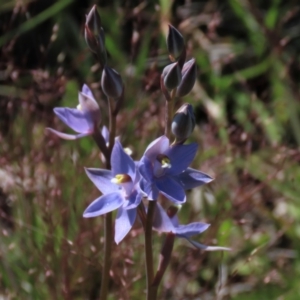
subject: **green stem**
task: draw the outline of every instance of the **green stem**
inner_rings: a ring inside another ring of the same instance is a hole
[[[146,265],[147,287],[147,300],[156,300],[157,294],[157,288],[152,285],[153,284],[154,274],[153,263],[152,242],[152,228],[153,218],[156,207],[156,201],[149,201],[149,204],[147,214],[145,229],[145,247]]]
[[[176,88],[171,91],[171,100],[166,100],[166,104],[165,121],[165,134],[170,140],[171,134],[171,125],[174,112],[174,101],[176,94],[177,88]]]
[[[102,273],[101,287],[100,296],[100,300],[106,300],[107,298],[108,291],[109,277],[109,272],[111,264],[111,249],[113,236],[112,227],[112,212],[105,214],[104,239],[105,239],[104,250],[104,261]]]

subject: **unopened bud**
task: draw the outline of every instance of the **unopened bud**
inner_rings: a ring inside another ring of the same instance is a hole
[[[185,46],[183,37],[180,32],[171,25],[169,25],[169,30],[167,38],[167,45],[168,51],[170,56],[173,61],[177,59],[181,54],[184,49]]]
[[[175,88],[180,84],[181,80],[182,77],[180,68],[177,62],[176,62],[165,67],[162,74],[164,82],[165,87],[169,90],[171,90]]]
[[[99,13],[98,13],[96,5],[94,5],[89,13],[86,18],[86,25],[90,30],[93,35],[95,35],[95,36],[100,34],[101,23],[101,19]]]
[[[186,103],[179,108],[175,114],[172,121],[171,128],[172,132],[176,138],[176,141],[179,142],[185,141],[191,134],[193,132],[195,125],[195,118],[192,105]]]
[[[95,4],[87,16],[85,26],[85,39],[87,44],[92,52],[94,52],[98,57],[101,65],[103,66],[105,65],[107,60],[107,56],[105,46],[105,37],[103,28],[101,26],[101,19],[96,7],[96,5]]]
[[[117,99],[122,95],[123,89],[123,85],[122,80],[120,74],[113,69],[107,66],[105,66],[102,74],[101,81],[101,86],[103,91],[108,98],[112,98]]]
[[[85,40],[88,46],[92,52],[97,53],[98,44],[96,39],[95,38],[95,37],[87,26],[85,26],[85,33],[84,31]]]
[[[192,59],[185,63],[182,69],[182,79],[180,85],[178,86],[176,95],[180,97],[182,97],[188,94],[192,89],[195,83],[197,75],[196,65],[195,63],[195,59]]]

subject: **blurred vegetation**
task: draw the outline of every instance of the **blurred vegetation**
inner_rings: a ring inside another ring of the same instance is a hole
[[[207,233],[195,238],[203,243],[233,247],[230,253],[207,253],[192,248],[181,240],[176,241],[172,259],[159,293],[159,299],[300,299],[300,170],[299,166],[300,158],[300,88],[300,6],[299,1],[267,0],[149,1],[135,0],[131,1],[27,0],[21,1],[0,1],[0,299],[97,299],[101,275],[103,239],[103,218],[82,219],[83,209],[100,194],[84,173],[83,167],[102,167],[98,149],[89,138],[73,142],[64,141],[44,132],[45,126],[65,131],[65,126],[53,115],[54,106],[77,106],[77,92],[85,82],[92,88],[102,109],[104,125],[106,121],[106,100],[100,88],[99,68],[84,42],[83,33],[85,15],[94,4],[98,5],[106,35],[106,44],[109,55],[109,64],[121,73],[126,87],[126,102],[117,122],[123,145],[132,147],[134,159],[139,159],[148,143],[163,133],[164,117],[164,100],[160,91],[159,80],[162,68],[169,63],[165,42],[167,24],[171,23],[181,31],[187,43],[189,57],[195,57],[198,65],[198,80],[191,94],[177,101],[177,107],[185,101],[194,105],[198,125],[191,139],[200,143],[199,152],[193,166],[217,178],[211,185],[188,192],[188,200],[178,215],[183,223],[201,220],[212,224]],[[142,299],[145,283],[142,227],[138,223],[119,246],[114,245],[110,287],[112,299]],[[159,251],[163,237],[155,236],[155,252]]]

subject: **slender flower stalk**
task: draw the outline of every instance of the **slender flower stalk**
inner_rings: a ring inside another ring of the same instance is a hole
[[[153,281],[153,286],[158,287],[168,266],[170,261],[175,239],[175,235],[171,232],[170,232],[166,234],[165,240],[160,253],[159,263],[157,271],[155,277]]]
[[[117,72],[106,65],[107,56],[106,56],[104,32],[101,26],[101,21],[100,16],[97,11],[96,6],[94,6],[87,18],[85,34],[86,40],[91,50],[97,54],[100,65],[103,67],[103,72],[101,78],[101,87],[108,100],[109,122],[109,129],[108,148],[107,155],[104,154],[106,159],[106,168],[110,169],[112,163],[110,159],[114,148],[116,133],[116,117],[118,112],[115,108],[116,104],[115,103],[118,98],[123,94],[124,88],[121,77]],[[113,239],[112,234],[112,212],[107,212],[105,216],[104,235],[104,264],[102,274],[102,278],[100,296],[100,300],[107,300],[108,289],[109,273],[111,263],[111,247]],[[123,214],[126,216],[133,215],[124,211],[118,216],[122,219]],[[99,138],[94,140],[99,143],[100,142]]]
[[[147,287],[147,300],[156,300],[157,294],[157,288],[153,287],[154,271],[153,267],[152,238],[152,225],[156,207],[156,201],[149,201],[149,204],[147,214],[145,230],[145,247],[146,265]]]
[[[174,103],[177,89],[176,88],[171,91],[171,97],[170,101],[166,100],[165,107],[165,134],[170,140],[171,130],[171,125],[174,112]]]
[[[109,274],[111,263],[111,253],[113,237],[112,224],[112,212],[110,212],[105,215],[104,230],[104,260],[102,274],[100,297],[101,300],[106,300],[107,298],[108,292],[109,278]]]
[[[143,203],[142,201],[138,207],[138,214],[143,227],[144,231],[146,230],[146,224],[147,214],[145,210],[145,208]]]
[[[109,274],[111,263],[111,252],[113,238],[112,225],[112,212],[110,212],[105,215],[104,232],[104,262],[102,274],[102,282],[101,286],[100,299],[106,300],[107,296],[109,279]],[[114,99],[108,97],[109,117],[109,135],[108,152],[110,156],[114,145],[116,133],[116,117],[113,113],[114,109]],[[107,165],[108,170],[110,167],[109,163],[110,163],[109,157],[107,161]]]
[[[109,117],[109,133],[110,131],[109,138],[109,145],[108,147],[110,152],[112,151],[114,144],[116,133],[116,114],[114,113],[115,103],[114,99],[110,98],[108,98]]]
[[[108,293],[109,274],[111,263],[111,253],[113,237],[112,226],[112,212],[108,212],[105,216],[104,227],[104,262],[103,266],[102,275],[100,295],[100,300],[106,300]],[[116,122],[115,118],[112,113],[113,109],[112,108],[113,103],[113,99],[108,99],[109,113],[109,133],[108,154],[108,158],[106,158],[106,168],[109,169],[111,168],[110,159],[112,151],[115,138],[116,126],[115,127]]]
[[[105,162],[107,170],[108,169],[110,169],[110,159],[111,151],[107,148],[105,139],[101,133],[100,133],[98,129],[97,131],[95,130],[92,135],[93,138],[99,148],[103,154],[105,158]]]

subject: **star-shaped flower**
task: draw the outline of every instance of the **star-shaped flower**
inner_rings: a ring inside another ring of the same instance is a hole
[[[59,118],[62,121],[69,127],[74,130],[78,134],[68,134],[55,130],[51,128],[47,128],[47,129],[63,139],[72,140],[80,138],[85,136],[92,135],[97,126],[100,122],[101,119],[100,108],[88,86],[84,84],[81,92],[79,92],[79,105],[75,108],[60,107],[54,108],[54,112]]]
[[[199,222],[195,222],[185,225],[180,225],[176,214],[170,218],[158,202],[156,204],[156,210],[154,215],[153,224],[153,228],[159,232],[172,233],[179,238],[183,238],[190,242],[194,246],[199,249],[210,251],[216,251],[220,250],[229,251],[232,249],[226,247],[212,246],[207,246],[190,239],[193,235],[200,234],[206,230],[210,225],[210,224]]]
[[[139,171],[143,178],[141,179],[140,184],[141,189],[147,194],[149,200],[157,200],[159,192],[175,203],[184,203],[186,200],[185,190],[211,182],[212,178],[206,174],[188,167],[196,155],[197,147],[196,143],[185,145],[170,145],[169,140],[166,136],[162,136],[151,143],[147,148],[139,164]]]
[[[135,221],[137,213],[137,207],[141,202],[143,195],[138,186],[138,184],[140,177],[137,171],[135,163],[129,155],[125,153],[119,141],[116,139],[111,157],[111,170],[99,169],[94,169],[90,168],[86,170],[87,175],[96,186],[103,194],[102,196],[92,202],[86,209],[83,214],[83,217],[94,217],[108,213],[118,208],[118,211],[115,226],[115,242],[118,243],[125,237],[132,227]]]

